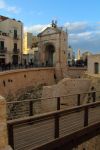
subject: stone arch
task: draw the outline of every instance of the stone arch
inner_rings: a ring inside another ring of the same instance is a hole
[[[67,72],[66,63],[67,65],[67,49],[68,45],[67,47],[68,35],[63,30],[63,29],[56,26],[51,26],[53,27],[48,27],[42,32],[38,34],[38,50],[39,66],[45,67],[46,66],[51,67],[55,67],[55,74],[57,78],[57,80],[59,80],[65,76],[66,76]]]
[[[45,66],[50,67],[54,66],[55,64],[55,52],[56,50],[54,44],[50,43],[48,43],[46,44],[45,45],[44,51],[45,57],[44,56],[45,61],[44,59]]]

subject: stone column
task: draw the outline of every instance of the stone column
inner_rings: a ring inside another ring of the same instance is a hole
[[[11,150],[10,146],[8,146],[8,140],[7,136],[8,138],[7,133],[7,128],[6,115],[7,114],[6,111],[6,103],[5,99],[1,96],[0,97],[0,150]]]

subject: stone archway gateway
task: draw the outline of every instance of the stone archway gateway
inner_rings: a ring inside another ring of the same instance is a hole
[[[63,78],[66,71],[67,59],[67,57],[68,37],[67,33],[61,28],[60,27],[56,27],[58,26],[53,22],[52,26],[51,27],[47,27],[44,31],[39,34],[38,35],[38,41],[39,57],[39,66],[46,66],[55,67],[56,72],[60,75],[60,78]]]
[[[49,67],[53,67],[55,64],[55,59],[54,55],[55,53],[55,49],[54,45],[53,45],[49,43],[47,45],[46,43],[45,50],[45,66]]]
[[[61,28],[56,25],[53,24],[51,27],[47,27],[44,31],[39,34],[38,35],[38,40],[39,56],[39,64],[42,65],[40,64],[45,64],[47,60],[48,62],[49,63],[54,65],[54,61],[53,57],[55,54],[55,66],[58,66],[63,67],[61,66],[66,66],[67,62],[67,53],[66,55],[68,44],[68,36],[66,32]]]

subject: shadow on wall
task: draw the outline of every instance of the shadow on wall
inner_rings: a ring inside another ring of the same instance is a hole
[[[19,89],[23,89],[24,87],[35,86],[37,85],[46,83],[47,85],[51,85],[55,83],[54,74],[54,68],[39,68],[35,69],[30,69],[24,70],[26,69],[20,70],[16,70],[5,72],[0,73],[0,94],[5,97],[9,92],[13,94],[14,96],[16,93]]]

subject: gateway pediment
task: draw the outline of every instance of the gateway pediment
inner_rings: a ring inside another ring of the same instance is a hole
[[[50,34],[59,33],[60,30],[56,28],[52,27],[48,27],[42,32],[37,36],[42,36]]]

